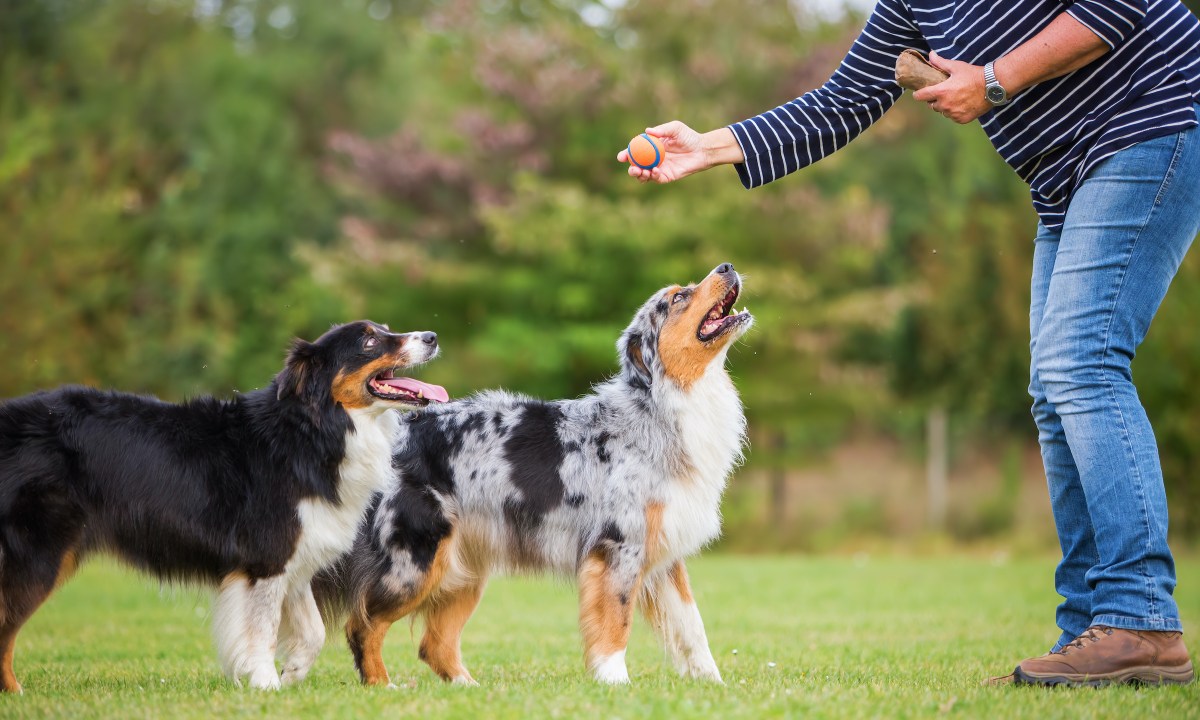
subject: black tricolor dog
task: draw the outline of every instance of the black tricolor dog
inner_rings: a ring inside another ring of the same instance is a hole
[[[0,691],[20,692],[13,670],[14,639],[21,627],[46,598],[92,551],[107,551],[162,580],[216,584],[220,589],[213,612],[214,632],[223,668],[236,682],[246,675],[254,688],[278,688],[282,679],[275,667],[276,641],[285,660],[282,681],[302,680],[324,641],[324,629],[310,590],[310,577],[349,548],[369,499],[389,482],[391,449],[397,425],[396,408],[446,401],[444,389],[395,375],[393,370],[431,360],[438,352],[434,332],[391,333],[386,326],[362,321],[334,327],[313,343],[296,340],[284,368],[267,387],[227,400],[205,397],[174,405],[149,397],[68,386],[0,403]]]

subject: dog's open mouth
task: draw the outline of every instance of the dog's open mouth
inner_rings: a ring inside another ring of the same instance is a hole
[[[448,392],[441,386],[425,383],[412,378],[395,376],[394,369],[390,369],[372,378],[368,384],[368,391],[373,395],[382,399],[420,406],[427,405],[431,402],[445,403],[449,400]]]
[[[704,343],[714,339],[745,320],[750,316],[747,310],[738,311],[733,307],[740,293],[740,282],[735,282],[729,289],[721,301],[712,307],[699,326],[697,332],[697,338]]]

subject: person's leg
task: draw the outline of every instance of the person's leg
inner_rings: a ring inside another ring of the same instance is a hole
[[[1036,380],[1059,421],[1076,468],[1093,533],[1096,561],[1083,577],[1091,593],[1091,626],[1171,635],[1173,643],[1182,628],[1174,598],[1175,568],[1167,542],[1167,506],[1154,434],[1132,382],[1131,362],[1187,250],[1200,227],[1200,131],[1193,130],[1135,145],[1105,161],[1082,183],[1070,205],[1057,248],[1032,358]],[[1083,662],[1077,652],[1088,647],[1148,647],[1144,632],[1124,646],[1126,633],[1104,646],[1111,630],[1073,643],[1073,667]],[[1114,670],[1113,681],[1131,679]],[[1064,664],[1061,656],[1040,664]],[[1070,519],[1055,517],[1061,529]]]
[[[1056,618],[1062,633],[1051,650],[1056,651],[1082,633],[1090,625],[1092,617],[1092,592],[1085,579],[1087,571],[1098,562],[1093,530],[1078,471],[1060,420],[1053,405],[1048,401],[1035,364],[1031,363],[1029,392],[1033,399],[1032,414],[1036,423],[1050,501],[1063,557],[1055,572],[1055,588],[1064,599],[1057,609]],[[1038,338],[1060,239],[1060,230],[1047,228],[1039,223],[1035,244],[1031,285],[1030,324],[1030,351],[1033,358],[1038,357]]]

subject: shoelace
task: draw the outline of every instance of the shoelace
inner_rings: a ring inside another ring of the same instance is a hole
[[[1089,640],[1094,644],[1102,639],[1097,632],[1107,635],[1112,635],[1112,629],[1096,626],[1087,629],[1084,634],[1077,637],[1058,651],[1063,655],[1067,654],[1067,649],[1073,647],[1077,649],[1082,649],[1085,647],[1084,640]]]

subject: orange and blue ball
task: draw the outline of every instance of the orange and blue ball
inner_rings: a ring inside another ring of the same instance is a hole
[[[630,162],[642,169],[650,170],[660,165],[664,157],[661,142],[646,133],[642,133],[631,140],[627,147]]]

